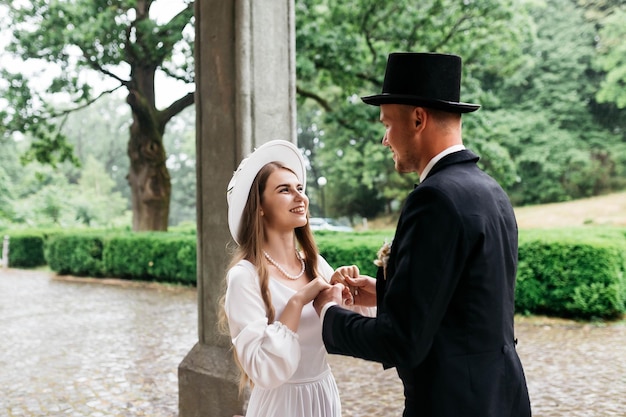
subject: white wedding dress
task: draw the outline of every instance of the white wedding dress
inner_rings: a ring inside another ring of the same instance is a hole
[[[293,332],[277,320],[268,326],[265,306],[262,299],[256,269],[250,262],[243,260],[228,271],[225,307],[232,339],[240,363],[254,384],[245,417],[341,417],[341,406],[338,390],[326,358],[327,353],[322,341],[320,320],[311,302],[304,307],[297,333]],[[297,292],[270,276],[269,285],[276,318],[280,318],[288,300]],[[318,268],[320,275],[329,280],[334,270],[323,258],[318,257]],[[374,309],[363,308],[368,315],[373,315]]]

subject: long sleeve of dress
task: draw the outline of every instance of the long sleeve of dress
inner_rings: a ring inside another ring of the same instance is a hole
[[[278,321],[268,325],[266,309],[261,294],[256,271],[253,266],[244,260],[229,270],[227,277],[227,287],[225,303],[225,309],[228,320],[232,341],[236,351],[237,357],[245,372],[255,385],[263,388],[270,389],[278,386],[289,380],[298,367],[301,353],[297,335]]]

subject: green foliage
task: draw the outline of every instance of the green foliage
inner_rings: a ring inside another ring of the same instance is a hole
[[[387,54],[393,51],[428,51],[460,53],[464,60],[462,100],[481,103],[481,111],[464,116],[464,138],[467,146],[481,155],[480,165],[503,185],[517,205],[570,200],[626,188],[626,121],[624,103],[624,4],[584,0],[459,2],[454,0],[377,2],[373,0],[330,1],[326,0],[297,0],[296,5],[296,58],[299,142],[312,164],[309,187],[312,208],[329,217],[372,217],[397,210],[418,176],[396,174],[389,152],[378,144],[384,130],[378,123],[378,109],[361,103],[360,96],[380,92]],[[128,199],[126,145],[118,139],[127,136],[131,111],[122,100],[125,87],[143,85],[134,75],[147,66],[162,69],[167,76],[192,83],[193,77],[192,5],[163,24],[134,10],[137,2],[76,0],[60,2],[38,0],[30,2],[3,2],[0,6],[9,12],[2,24],[12,37],[2,56],[29,62],[27,70],[17,71],[18,65],[3,65],[0,87],[0,144],[11,155],[21,154],[23,162],[39,160],[66,170],[66,161],[85,162],[92,152],[116,182],[114,189]],[[54,199],[69,192],[64,187],[20,203],[25,192],[4,181],[0,186],[0,225],[66,222],[67,212],[87,223],[95,221],[92,207],[68,207]],[[173,184],[170,222],[174,224],[194,217],[192,137],[179,134],[168,125],[167,149],[175,149],[168,159]],[[101,92],[120,91],[97,110],[98,118],[67,113],[92,102]],[[19,132],[25,132],[29,148],[13,147]],[[322,194],[315,180],[322,176],[328,181]],[[34,203],[47,207],[36,211],[29,207]],[[7,168],[0,178],[14,175]],[[47,70],[33,70],[44,62]],[[167,0],[151,2],[156,8]],[[152,109],[154,115],[168,113]]]
[[[603,26],[599,33],[600,40],[599,43],[600,54],[595,57],[595,66],[602,71],[606,72],[606,75],[597,94],[597,98],[599,102],[611,102],[621,109],[626,108],[626,42],[623,41],[626,37],[626,9],[622,8],[615,11],[603,20]]]
[[[516,2],[489,1],[462,3],[455,1],[412,2],[407,0],[383,3],[370,0],[354,0],[340,3],[321,0],[297,1],[296,20],[297,76],[299,97],[300,143],[309,153],[314,177],[324,176],[329,180],[325,192],[329,216],[360,216],[372,217],[382,212],[388,212],[406,197],[407,192],[418,179],[415,175],[401,176],[396,173],[388,151],[378,144],[384,130],[377,124],[379,109],[362,104],[359,96],[380,92],[388,52],[396,51],[426,51],[459,53],[465,58],[464,99],[471,102],[483,94],[477,77],[509,77],[526,59],[516,46],[530,35],[527,15]],[[316,126],[319,133],[312,142],[307,136],[310,131],[306,126]],[[488,156],[501,157],[507,153],[485,145],[491,151]],[[500,168],[507,165],[495,161],[491,166]]]
[[[8,223],[7,220],[14,217],[13,204],[14,206],[14,194],[12,182],[5,168],[0,164],[0,228],[3,224]]]
[[[568,313],[578,317],[591,318],[617,318],[621,317],[624,311],[624,297],[622,285],[618,284],[606,284],[594,282],[589,284],[582,284],[576,287],[570,301],[566,305]]]
[[[54,168],[33,162],[23,166],[15,156],[29,148],[32,138],[27,135],[18,141],[0,142],[3,150],[0,154],[0,227],[48,227],[52,225],[98,227],[116,227],[130,224],[130,190],[127,177],[129,165],[127,154],[127,134],[131,118],[130,110],[111,97],[99,101],[93,105],[68,116],[64,129],[80,163],[79,168],[67,163],[58,163]],[[181,114],[181,119],[172,120],[163,138],[169,151],[168,166],[173,185],[170,212],[170,225],[185,221],[195,222],[195,156],[194,115],[193,110]]]
[[[500,160],[496,166],[486,165],[494,176],[507,190],[515,206],[544,202],[554,202],[582,198],[607,192],[612,186],[611,178],[616,177],[618,154],[611,155],[607,144],[582,143],[566,131],[557,127],[547,119],[547,114],[530,111],[509,110],[491,112],[476,129],[480,137],[487,139],[474,144],[473,140],[468,141],[469,145],[475,147],[481,154],[485,152],[485,145],[495,146],[513,157],[514,165],[506,164],[507,159],[488,159],[483,165]]]
[[[378,144],[384,130],[377,125],[378,109],[361,103],[360,96],[380,92],[387,54],[394,51],[428,51],[458,53],[464,58],[462,100],[483,104],[479,112],[464,116],[464,137],[466,145],[481,156],[480,165],[503,185],[515,203],[520,205],[564,201],[622,189],[626,186],[624,179],[626,116],[611,100],[604,104],[596,102],[601,83],[613,82],[611,93],[619,96],[623,90],[613,74],[620,74],[623,57],[623,8],[588,1],[574,2],[570,0],[540,1],[475,2],[435,1],[419,2],[401,1],[382,3],[369,0],[353,0],[339,3],[322,0],[302,0],[297,2],[296,25],[299,143],[308,153],[314,180],[322,176],[327,179],[324,194],[328,216],[374,216],[397,209],[417,180],[415,175],[401,176],[394,171],[389,153]],[[321,194],[313,182],[312,205],[317,207]],[[603,43],[610,43],[616,47],[603,49]]]
[[[131,195],[126,176],[129,170],[128,147],[128,133],[132,118],[131,110],[124,102],[124,95],[120,93],[103,97],[88,107],[75,111],[68,115],[63,125],[63,132],[67,135],[68,141],[73,147],[76,156],[83,167],[91,157],[97,160],[103,167],[102,173],[114,181],[112,192],[120,193],[125,199],[129,208]]]
[[[196,218],[196,162],[195,111],[192,107],[183,112],[172,124],[164,135],[165,146],[168,150],[168,156],[167,165],[171,178],[172,189],[169,222],[170,228],[184,222],[195,222]]]
[[[626,228],[581,227],[564,229],[530,229],[520,231],[519,260],[516,291],[516,311],[528,314],[540,314],[579,319],[614,319],[626,314]],[[131,279],[178,283],[196,285],[196,233],[191,227],[181,226],[176,233],[150,232],[139,233],[120,231],[84,231],[60,229],[18,233],[11,232],[11,236],[24,236],[24,242],[28,242],[28,254],[24,249],[24,266],[37,264],[37,247],[43,240],[45,258],[51,269],[60,274],[97,277],[110,276]],[[393,240],[394,230],[382,230],[350,233],[323,231],[314,232],[321,255],[335,268],[344,265],[357,265],[362,274],[376,276],[377,267],[373,263],[381,246]]]
[[[129,278],[134,277],[138,279],[149,279],[149,270],[154,264],[153,257],[146,249],[146,242],[151,240],[142,234],[142,235],[134,239],[129,236],[118,236],[112,237],[109,241],[111,246],[106,250],[105,257],[108,266],[107,271],[109,275],[122,278]]]
[[[118,231],[93,231],[83,232],[74,230],[70,232],[52,234],[45,242],[45,257],[50,268],[60,274],[69,274],[78,276],[101,277],[109,276],[130,279],[177,283],[195,285],[196,277],[196,235],[188,232],[184,233],[138,233]]]
[[[7,227],[47,227],[56,226],[73,227],[77,226],[108,227],[129,223],[130,213],[126,210],[127,202],[118,192],[113,191],[113,182],[104,170],[103,166],[92,158],[87,158],[85,167],[79,172],[69,164],[63,164],[55,168],[34,163],[24,167],[8,162],[6,173],[8,191],[6,210],[0,210],[0,221],[5,220]]]
[[[557,230],[521,231],[516,292],[516,311],[534,314],[545,314],[562,317],[585,319],[615,319],[626,313],[626,276],[626,231],[622,229],[586,228]],[[392,240],[394,231],[378,232],[362,232],[350,234],[331,232],[316,232],[316,238],[321,253],[333,267],[354,264],[360,268],[361,273],[376,277],[376,267],[373,262],[381,245]]]
[[[546,314],[554,316],[583,319],[615,319],[626,313],[626,229],[586,228],[585,229],[541,230],[521,231],[516,292],[516,311],[532,314]],[[376,276],[376,267],[373,263],[380,245],[393,239],[392,230],[384,232],[361,232],[350,234],[334,232],[316,232],[316,238],[321,253],[333,267],[356,264],[364,275]]]
[[[9,236],[9,266],[15,268],[30,268],[45,265],[46,261],[44,255],[44,238],[41,233],[30,231],[7,231],[0,234],[0,248],[2,247],[4,236]]]
[[[60,234],[52,236],[46,241],[44,251],[47,262],[51,269],[60,274],[66,274],[79,276],[104,277],[105,270],[103,260],[104,235],[102,233],[88,232],[89,233],[71,234]]]
[[[77,221],[87,226],[109,226],[117,219],[124,216],[126,210],[127,202],[119,192],[112,192],[114,185],[113,181],[104,170],[104,166],[93,157],[94,156],[88,155],[85,165],[78,180],[76,197],[72,201],[76,213],[75,217]]]
[[[169,233],[153,233],[133,233],[121,234],[111,238],[107,243],[104,253],[104,259],[108,275],[125,278],[194,284],[196,280],[196,235],[176,235]]]
[[[601,228],[597,231],[591,229],[578,235],[573,231],[543,231],[543,236],[539,236],[537,231],[521,235],[519,254],[520,259],[516,292],[516,306],[518,310],[564,317],[585,318],[618,318],[625,312],[626,284],[624,273],[626,269],[626,235],[616,233],[606,234]]]
[[[328,262],[334,268],[344,265],[355,265],[359,267],[360,273],[374,277],[376,276],[377,267],[374,264],[379,248],[386,242],[390,242],[393,238],[393,231],[347,233],[341,232],[319,231],[314,233],[321,254]]]
[[[471,125],[468,131],[477,136],[477,150],[483,150],[482,142],[496,143],[505,148],[514,163],[514,169],[507,169],[515,178],[489,170],[503,185],[516,205],[563,201],[597,195],[621,187],[617,168],[622,157],[616,151],[620,139],[613,127],[594,114],[598,108],[593,105],[597,82],[591,67],[595,49],[595,25],[584,19],[583,10],[568,0],[528,3],[528,10],[535,26],[535,37],[522,45],[528,56],[527,65],[518,70],[514,78],[492,79],[489,84],[497,100],[490,103],[496,109],[482,114],[480,123]],[[474,145],[474,136],[470,136],[468,143]],[[612,120],[619,120],[619,115],[613,114]],[[605,107],[598,115],[607,112]]]
[[[167,4],[164,0],[139,4],[132,0],[101,1],[83,0],[60,1],[35,0],[31,2],[4,2],[0,5],[7,16],[3,22],[9,42],[3,53],[3,63],[10,61],[12,65],[2,65],[0,116],[4,126],[0,131],[2,141],[11,141],[23,135],[28,136],[30,145],[21,155],[22,163],[35,161],[55,167],[65,162],[79,164],[73,144],[64,128],[70,114],[91,105],[103,97],[121,88],[128,94],[126,102],[135,115],[127,121],[133,122],[134,132],[150,132],[141,136],[141,141],[148,141],[151,152],[131,152],[137,170],[148,164],[164,171],[161,184],[168,192],[163,196],[164,204],[169,204],[169,177],[164,166],[165,154],[153,157],[151,151],[162,150],[162,134],[168,122],[194,101],[193,94],[182,92],[182,97],[162,110],[156,108],[155,76],[158,69],[168,78],[189,84],[194,83],[193,46],[193,1],[178,5],[180,12],[165,22],[156,22],[150,12],[151,7]],[[89,224],[98,219],[99,213],[94,212],[94,207],[83,204],[77,210],[80,221]],[[54,223],[61,224],[63,207],[50,199],[44,216],[50,217]],[[130,136],[129,149],[144,149],[149,145],[132,143],[139,135]],[[135,210],[135,216],[153,216],[152,211]],[[89,139],[96,140],[90,133],[103,124],[90,125]],[[165,219],[156,228],[168,228]],[[144,220],[132,224],[152,224]],[[139,196],[133,196],[140,202],[145,201]],[[105,141],[114,139],[110,135]]]

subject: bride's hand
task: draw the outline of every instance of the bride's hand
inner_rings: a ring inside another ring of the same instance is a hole
[[[322,291],[331,287],[331,285],[322,278],[318,277],[312,280],[304,287],[297,291],[296,295],[300,300],[303,306],[314,300],[318,295]]]

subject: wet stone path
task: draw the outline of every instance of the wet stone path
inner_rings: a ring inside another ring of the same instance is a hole
[[[59,279],[45,272],[10,270],[0,272],[0,417],[73,416],[79,417],[114,416],[176,417],[178,413],[178,392],[177,367],[197,340],[197,314],[195,289],[133,283],[105,285],[102,281]],[[534,417],[585,417],[626,416],[626,322],[607,324],[589,324],[537,317],[529,318],[519,317],[516,324],[519,354],[526,370]],[[383,371],[380,365],[351,358],[332,355],[330,361],[340,390],[345,417],[387,416],[402,415],[402,389],[394,370]]]

